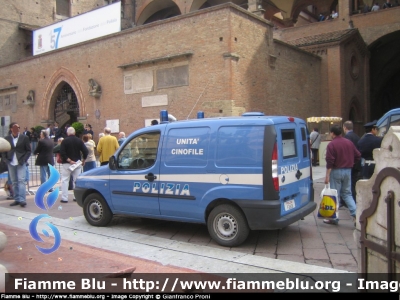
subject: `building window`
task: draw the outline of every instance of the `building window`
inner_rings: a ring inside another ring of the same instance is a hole
[[[69,7],[69,0],[56,0],[56,14],[58,15],[65,16],[69,17],[70,16]]]
[[[351,75],[355,80],[358,76],[359,72],[359,63],[355,55],[354,54],[351,56],[350,65],[350,71]]]
[[[4,100],[4,105],[7,107],[9,107],[11,103],[10,99],[10,95],[5,95]]]

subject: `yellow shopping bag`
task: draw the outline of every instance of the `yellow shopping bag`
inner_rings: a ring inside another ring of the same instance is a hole
[[[324,188],[321,193],[321,200],[318,212],[318,218],[331,219],[338,219],[339,217],[339,212],[338,208],[339,204],[338,199],[338,194],[336,189],[331,189],[329,184],[326,184]]]

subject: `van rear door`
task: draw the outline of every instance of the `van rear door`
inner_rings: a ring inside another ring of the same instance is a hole
[[[289,214],[310,202],[312,193],[311,192],[310,156],[306,131],[306,125],[294,120],[293,122],[285,123],[276,125],[278,158],[277,167],[278,175],[279,193],[281,204],[281,216]]]

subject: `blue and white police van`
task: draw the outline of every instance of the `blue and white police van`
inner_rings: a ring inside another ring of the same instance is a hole
[[[87,222],[95,226],[106,226],[112,219],[113,215],[127,215],[140,217],[206,224],[210,235],[218,244],[229,247],[238,246],[246,240],[251,230],[270,230],[283,228],[299,220],[313,212],[315,208],[309,141],[309,133],[305,121],[298,118],[283,116],[266,116],[262,113],[246,113],[239,117],[204,118],[172,122],[168,122],[168,112],[161,111],[161,124],[144,128],[133,132],[109,160],[109,165],[96,168],[83,173],[78,177],[74,191],[77,202],[83,209]]]
[[[386,113],[377,121],[376,125],[378,128],[378,136],[384,136],[391,126],[399,126],[400,124],[400,108],[396,108],[391,110]]]

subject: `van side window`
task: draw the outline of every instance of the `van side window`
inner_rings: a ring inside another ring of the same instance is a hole
[[[150,133],[146,133],[135,137],[130,141],[126,144],[119,154],[117,159],[118,163],[118,169],[129,169],[133,170],[138,169],[144,169],[152,166],[155,162],[157,156],[159,139],[160,139],[160,132],[152,132]]]
[[[390,126],[399,126],[400,124],[400,115],[392,115],[390,118]]]
[[[379,130],[378,135],[381,136],[385,136],[383,135],[387,132],[386,131],[388,120],[390,118],[386,118],[382,123],[379,128]]]
[[[393,114],[385,119],[379,127],[378,135],[380,136],[384,136],[387,132],[390,127],[393,126],[399,126],[400,124],[400,115],[396,114]]]
[[[250,167],[248,166],[258,167],[262,167],[264,136],[265,126],[227,126],[225,127],[221,127],[218,132],[216,165],[220,167],[230,167],[237,166]]]
[[[169,167],[176,166],[203,167],[207,165],[208,157],[208,152],[210,140],[210,127],[197,127],[195,128],[182,128],[169,130],[163,143],[164,154],[164,164]]]
[[[307,158],[309,153],[308,148],[309,147],[305,144],[303,144],[303,158]]]
[[[293,129],[289,129],[291,130],[282,130],[281,134],[282,136],[282,141],[283,157],[284,159],[288,158],[295,157],[297,156],[296,149],[295,130]]]
[[[306,129],[305,128],[301,128],[302,141],[305,141],[307,136],[306,131]]]

